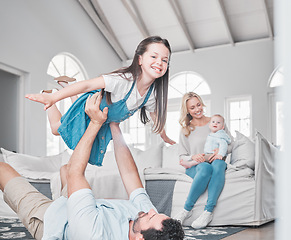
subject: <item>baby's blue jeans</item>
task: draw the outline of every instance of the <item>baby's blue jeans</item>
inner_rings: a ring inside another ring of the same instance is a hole
[[[207,203],[204,210],[212,212],[217,202],[217,200],[224,186],[225,180],[225,173],[226,165],[225,161],[217,159],[212,162],[211,164],[206,162],[201,163],[186,170],[186,174],[192,178],[194,178],[186,201],[184,207],[185,210],[190,211],[194,206],[197,200],[205,191],[208,185],[208,198]]]

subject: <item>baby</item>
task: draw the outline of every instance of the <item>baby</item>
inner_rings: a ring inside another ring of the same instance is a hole
[[[205,159],[205,161],[208,161],[210,156],[214,153],[214,150],[218,148],[219,150],[217,154],[216,155],[215,159],[220,159],[220,160],[227,155],[228,144],[232,143],[231,142],[231,139],[228,134],[224,131],[224,119],[221,115],[217,114],[213,115],[210,121],[209,126],[211,132],[208,136],[204,147]]]
[[[227,154],[228,146],[231,142],[231,139],[229,135],[225,132],[224,127],[224,119],[221,115],[217,114],[216,114],[211,117],[211,119],[209,123],[210,134],[207,136],[206,141],[204,147],[204,156],[205,162],[211,162],[213,161],[209,161],[210,157],[214,155],[216,149],[218,149],[218,151],[213,160],[217,159],[222,160]],[[180,164],[186,168],[190,168],[200,163],[199,161],[193,160],[188,161],[180,159]]]

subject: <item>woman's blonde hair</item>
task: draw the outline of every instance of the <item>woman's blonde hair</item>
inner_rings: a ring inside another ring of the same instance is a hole
[[[182,130],[186,137],[188,137],[190,134],[194,129],[194,128],[190,126],[190,123],[192,119],[192,117],[188,112],[187,107],[187,103],[189,99],[196,97],[202,105],[204,107],[205,107],[205,103],[204,105],[202,98],[197,94],[193,92],[189,92],[183,95],[181,106],[179,123],[182,127]]]

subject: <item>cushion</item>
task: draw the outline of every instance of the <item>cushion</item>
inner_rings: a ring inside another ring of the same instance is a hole
[[[177,144],[175,144],[168,147],[165,145],[163,148],[163,156],[162,167],[164,168],[168,168],[176,170],[179,172],[185,173],[185,168],[179,164],[179,156],[178,149],[179,145]]]
[[[241,133],[237,131],[236,132],[236,138],[234,142],[232,151],[231,155],[230,164],[231,164],[237,167],[248,167],[254,170],[255,166],[255,143],[252,141],[247,137]]]
[[[264,169],[269,173],[274,173],[275,163],[275,161],[282,158],[282,152],[264,137],[260,132],[256,131],[255,143],[256,149],[256,155],[255,153],[256,158],[256,167],[260,168],[261,167],[257,166],[258,164],[262,164],[263,165],[261,170]]]
[[[102,167],[90,164],[88,164],[86,170],[89,171],[100,171],[97,169],[101,169],[102,171],[107,170],[117,170],[117,166],[115,158],[114,151],[106,151],[106,153],[105,153],[102,165]]]
[[[129,147],[131,153],[139,171],[141,172],[142,171],[146,168],[154,168],[161,167],[162,165],[162,148],[163,144],[159,145],[151,148],[144,151],[130,146]],[[117,165],[116,163],[114,151],[107,151],[105,155],[103,160],[102,167],[103,170],[117,170]],[[96,168],[97,167],[89,164],[87,168],[87,170],[95,170]]]
[[[68,161],[70,155],[65,151],[57,155],[40,157],[24,154],[15,153],[1,148],[2,154],[3,152],[4,161],[9,164],[24,177],[32,179],[49,179],[52,173],[59,171],[62,164]]]
[[[146,168],[158,168],[162,167],[162,151],[164,144],[165,143],[162,143],[158,145],[150,148],[144,151],[137,149],[136,150],[135,148],[136,152],[131,151],[133,155],[137,166],[139,170],[143,170]]]

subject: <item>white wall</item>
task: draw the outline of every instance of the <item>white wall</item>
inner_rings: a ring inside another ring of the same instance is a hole
[[[25,82],[25,93],[35,93],[47,87],[47,82],[52,80],[46,73],[47,67],[52,57],[61,52],[68,52],[74,55],[81,61],[88,73],[89,77],[93,77],[120,67],[122,63],[110,46],[83,10],[78,1],[66,0],[36,1],[32,0],[20,1],[14,0],[6,1],[0,0],[0,27],[1,31],[0,44],[0,65],[4,64],[28,73]],[[212,113],[219,112],[224,114],[224,98],[230,96],[251,94],[253,101],[253,129],[258,129],[264,135],[268,137],[267,120],[268,113],[267,98],[267,81],[273,69],[273,40],[263,40],[232,46],[224,46],[202,50],[198,50],[193,53],[173,54],[171,61],[171,67],[170,74],[172,75],[181,71],[195,71],[202,75],[208,82],[212,91],[211,102]],[[45,155],[46,143],[45,131],[46,115],[41,105],[25,100],[24,152],[37,155]],[[6,101],[4,99],[0,97],[0,101]]]
[[[194,71],[202,75],[209,85],[212,91],[211,100],[211,109],[212,113],[219,113],[224,114],[224,101],[226,97],[230,97],[238,95],[246,95],[250,94],[252,97],[253,113],[253,130],[257,129],[265,136],[269,138],[268,121],[268,107],[267,96],[268,88],[267,86],[269,77],[274,69],[274,44],[273,40],[262,40],[239,44],[232,46],[224,46],[200,50],[193,53],[173,54],[171,61],[170,74],[173,75],[182,71]]]
[[[42,0],[38,1],[32,0],[19,1],[15,0],[6,1],[0,0],[0,64],[28,73],[24,83],[26,93],[36,93],[47,87],[47,82],[53,80],[46,73],[49,62],[55,55],[61,52],[69,52],[78,58],[84,66],[90,78],[120,67],[121,61],[84,11],[77,1],[67,0]],[[46,115],[41,105],[24,99],[24,96],[21,96],[25,102],[24,147],[24,152],[37,155],[43,155],[46,151],[46,130],[45,132]],[[0,97],[1,102],[7,102],[4,96]]]

